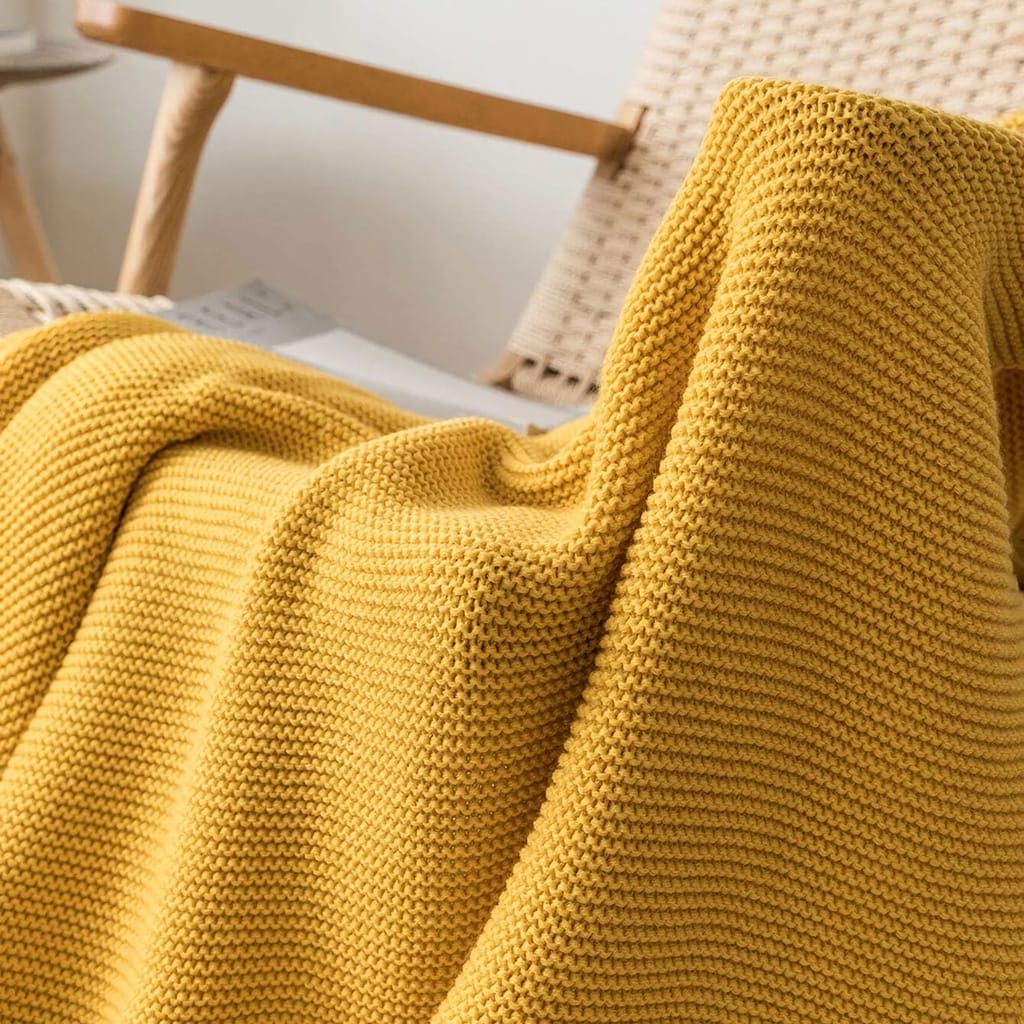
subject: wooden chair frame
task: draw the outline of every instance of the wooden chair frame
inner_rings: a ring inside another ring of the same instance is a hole
[[[108,44],[170,59],[173,63],[157,115],[118,283],[119,291],[148,295],[164,293],[169,285],[195,175],[206,138],[237,77],[245,77],[439,123],[597,157],[597,174],[610,176],[622,165],[644,112],[636,104],[623,107],[617,121],[605,121],[470,90],[122,6],[109,0],[76,0],[76,26],[83,36]]]

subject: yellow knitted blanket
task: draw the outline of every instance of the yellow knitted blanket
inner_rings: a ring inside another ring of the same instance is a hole
[[[532,438],[481,420],[427,421],[276,356],[125,315],[81,316],[5,340],[0,364],[0,1021],[99,1024],[613,1022],[844,1024],[1019,1024],[1024,1006],[1024,608],[1011,557],[1024,483],[1024,136],[856,93],[746,79],[722,95],[701,155],[650,250],[622,317],[595,412],[578,423]]]

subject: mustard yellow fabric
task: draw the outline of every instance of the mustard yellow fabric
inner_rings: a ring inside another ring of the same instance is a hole
[[[1024,613],[1010,546],[1022,520],[1024,136],[855,93],[747,79],[722,95],[701,154],[642,267],[623,315],[594,413],[547,435],[525,438],[481,419],[431,423],[272,355],[123,315],[80,316],[4,340],[0,362],[0,765],[0,1019],[6,1022],[309,1022],[584,1022],[1020,1024],[1024,1000]]]

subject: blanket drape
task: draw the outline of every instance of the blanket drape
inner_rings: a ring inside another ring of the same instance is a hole
[[[701,154],[637,275],[591,415],[547,434],[526,438],[484,420],[429,421],[275,356],[128,315],[76,316],[0,344],[0,1020],[123,1024],[259,1022],[713,1022],[1019,1024],[1024,1000],[1024,606],[1013,566],[1022,523],[1024,138],[1011,131],[858,94],[767,80],[740,80],[721,96]]]

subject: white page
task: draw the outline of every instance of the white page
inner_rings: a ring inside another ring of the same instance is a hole
[[[532,427],[545,430],[575,418],[587,411],[582,407],[560,407],[534,401],[504,390],[469,380],[370,340],[338,325],[331,317],[318,312],[256,279],[239,286],[180,302],[160,314],[164,318],[200,332],[256,344],[339,377],[411,411],[440,418],[475,416],[491,419],[523,432]]]
[[[476,416],[492,419],[524,432],[531,426],[544,430],[576,418],[586,410],[579,408],[548,405],[496,388],[463,378],[373,342],[343,328],[336,327],[317,335],[275,347],[277,352],[325,370],[411,411],[444,418]]]
[[[236,287],[222,290],[175,303],[171,308],[160,313],[161,317],[198,332],[241,341],[267,348],[322,332],[336,326],[335,320],[270,287],[257,278]]]

